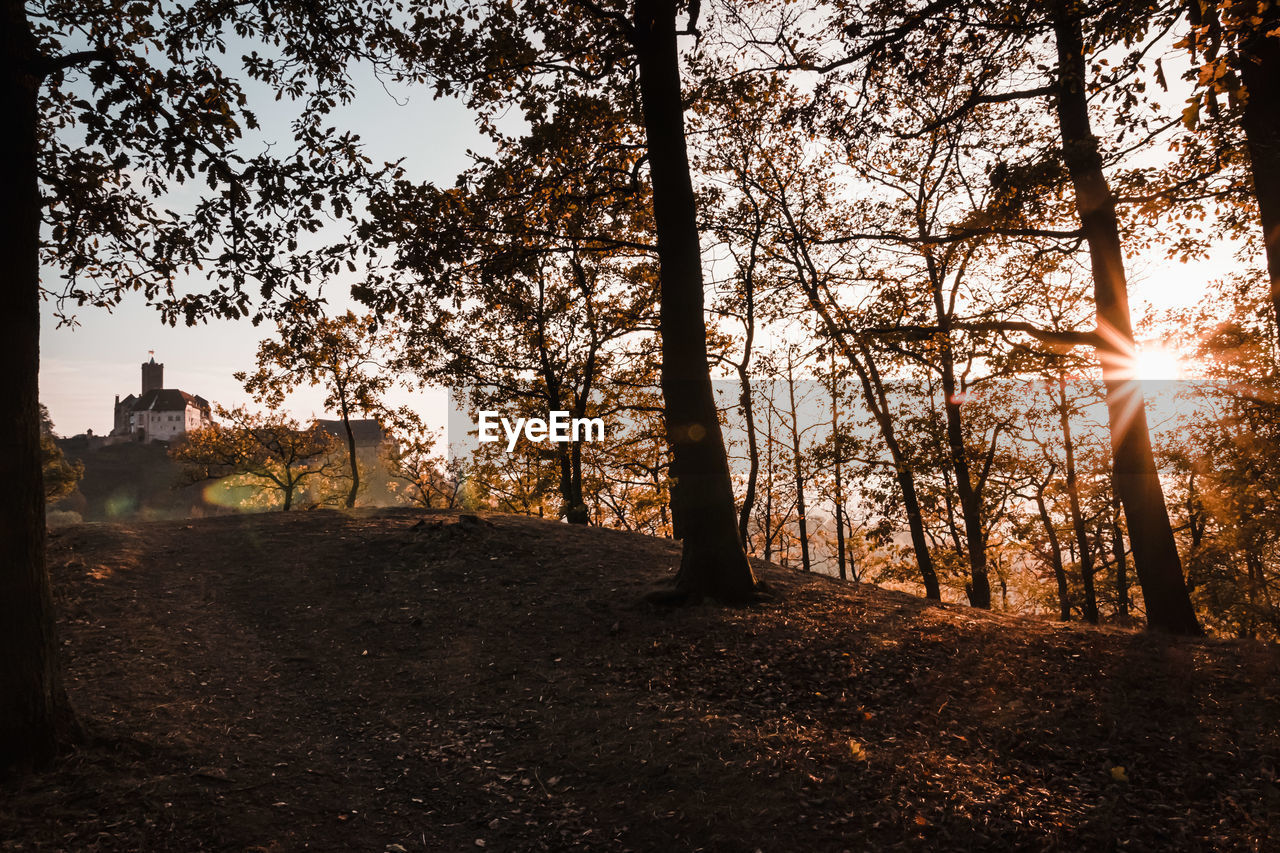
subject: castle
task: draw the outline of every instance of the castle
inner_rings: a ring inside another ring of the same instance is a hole
[[[149,361],[141,365],[142,383],[140,396],[128,395],[123,400],[116,394],[114,412],[114,425],[110,435],[145,442],[174,440],[189,431],[212,425],[210,404],[202,398],[176,389],[164,389],[163,384],[164,363],[156,363],[153,355]]]

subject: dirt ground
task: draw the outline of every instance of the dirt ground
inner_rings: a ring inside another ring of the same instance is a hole
[[[643,598],[670,578],[679,554],[672,542],[503,515],[460,524],[456,514],[403,510],[349,515],[326,511],[70,528],[54,533],[51,548],[69,690],[88,738],[50,771],[0,790],[0,848],[7,850],[338,851],[567,850],[708,851],[943,850],[1280,850],[1280,650],[1250,641],[1194,641],[1004,617],[762,566],[779,600],[749,608],[659,608]]]

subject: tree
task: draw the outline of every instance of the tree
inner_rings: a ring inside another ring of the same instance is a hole
[[[52,423],[45,406],[40,404],[41,424],[40,442],[42,454],[42,468],[45,498],[46,504],[53,503],[75,491],[78,482],[83,478],[84,464],[78,460],[68,462],[57,442]]]
[[[783,418],[777,400],[780,383],[769,381],[756,388],[757,393],[762,392],[763,420],[761,434],[763,449],[760,474],[763,490],[762,500],[757,501],[754,508],[756,535],[753,539],[753,553],[760,553],[766,562],[772,562],[775,549],[781,550],[787,538],[785,531],[795,507],[795,491],[787,482],[782,441],[778,438]]]
[[[0,6],[0,192],[6,201],[0,216],[5,263],[0,310],[4,364],[0,390],[12,411],[0,427],[0,474],[9,485],[0,501],[0,515],[7,519],[0,541],[0,767],[31,767],[49,760],[70,716],[59,686],[51,598],[46,574],[38,400],[41,261],[64,274],[64,287],[51,295],[78,304],[110,305],[135,289],[160,306],[167,320],[250,314],[253,290],[267,296],[303,287],[332,271],[351,254],[351,246],[298,252],[298,235],[321,230],[330,211],[340,217],[350,212],[350,197],[372,177],[355,137],[326,128],[320,117],[351,94],[345,62],[354,55],[385,63],[393,13],[390,6],[356,10],[339,4],[260,0],[230,5],[200,2],[178,7],[148,2],[99,4],[43,3],[33,8],[21,0],[5,0]],[[244,73],[301,107],[294,153],[241,156],[235,144],[258,126],[242,86],[222,70],[225,31],[274,53],[272,60],[251,49],[244,58]],[[175,212],[171,189],[196,179],[207,184],[207,193],[185,213]],[[215,282],[207,292],[182,293],[179,277],[201,267]]]
[[[391,376],[379,358],[383,344],[372,318],[360,317],[349,311],[336,317],[310,316],[303,312],[289,314],[290,319],[278,322],[279,338],[261,341],[258,351],[258,369],[253,373],[239,372],[234,375],[259,401],[272,408],[280,408],[287,394],[303,382],[324,387],[326,394],[324,404],[328,410],[337,412],[345,433],[350,486],[345,499],[346,508],[354,507],[361,485],[355,437],[351,424],[352,414],[375,416],[383,413],[382,396],[391,383]]]
[[[652,333],[653,271],[644,250],[632,245],[626,221],[646,216],[647,194],[617,177],[636,168],[637,149],[605,102],[576,98],[562,102],[553,119],[536,125],[528,138],[500,142],[497,154],[462,174],[453,188],[399,186],[395,194],[375,199],[371,238],[394,247],[401,266],[413,272],[412,281],[391,281],[361,292],[384,312],[390,302],[405,329],[399,365],[424,381],[464,388],[477,410],[499,409],[513,415],[546,417],[551,411],[568,411],[571,418],[595,417],[605,409],[610,383],[633,361],[646,358],[646,342],[632,343]],[[587,523],[581,442],[554,445],[563,515],[573,523]],[[592,137],[586,169],[578,168],[583,136]]]
[[[1245,190],[1255,203],[1268,275],[1268,296],[1273,320],[1280,323],[1280,110],[1280,10],[1273,3],[1256,0],[1190,0],[1184,3],[1190,22],[1190,31],[1179,44],[1190,49],[1193,65],[1187,76],[1196,88],[1182,119],[1190,129],[1227,122],[1236,125],[1243,134],[1252,185]],[[1215,145],[1216,159],[1223,160],[1222,151],[1229,143]],[[1212,121],[1202,121],[1202,112]],[[1226,106],[1218,99],[1226,95]]]
[[[717,216],[713,225],[718,239],[733,254],[736,270],[733,292],[716,309],[721,315],[737,317],[742,326],[741,352],[736,360],[722,355],[721,360],[730,363],[738,378],[740,389],[738,407],[743,416],[747,442],[748,469],[738,515],[739,536],[745,549],[750,550],[750,522],[755,506],[760,467],[758,431],[755,420],[755,400],[752,382],[752,361],[759,314],[757,307],[759,280],[762,269],[761,247],[765,222],[758,205],[749,195],[736,205]],[[745,252],[737,239],[744,231],[748,236]],[[736,161],[730,154],[728,167],[732,169]]]
[[[1089,98],[1095,82],[1088,77],[1087,53],[1105,44],[1131,45],[1146,35],[1157,37],[1172,24],[1144,4],[1118,3],[1093,9],[1073,0],[1060,0],[1042,7],[1014,3],[970,4],[937,3],[904,12],[891,4],[871,4],[872,26],[857,18],[861,4],[839,4],[832,21],[845,55],[824,63],[813,50],[789,50],[792,67],[838,73],[842,82],[857,82],[848,67],[875,78],[883,68],[903,77],[912,92],[931,92],[954,81],[957,68],[965,74],[969,92],[956,91],[944,110],[891,111],[888,120],[873,119],[873,127],[890,127],[907,138],[918,138],[955,123],[984,108],[1052,98],[1059,168],[1028,151],[1026,166],[1041,160],[1040,180],[1008,185],[1006,199],[1020,204],[978,222],[980,232],[1056,240],[1082,238],[1090,253],[1097,324],[1092,333],[1064,336],[1037,329],[1025,321],[999,321],[985,328],[1026,332],[1042,342],[1091,344],[1102,362],[1112,432],[1114,481],[1127,519],[1138,574],[1147,597],[1149,625],[1172,633],[1195,634],[1200,631],[1188,594],[1154,460],[1141,389],[1130,379],[1135,350],[1116,197],[1107,181],[1101,151],[1089,117]],[[1052,228],[1041,222],[1027,222],[1020,201],[1041,191],[1057,193],[1064,177],[1071,188],[1078,229]],[[1135,117],[1136,94],[1119,98],[1121,117],[1147,140],[1157,136]],[[862,103],[887,107],[899,100],[901,85],[883,90],[858,84],[854,90],[873,93]],[[1109,79],[1123,81],[1146,52],[1135,49]],[[965,227],[945,239],[961,239],[974,231]],[[1008,175],[1008,165],[992,172],[992,179]],[[931,57],[927,65],[914,61],[923,54]],[[1045,63],[1045,51],[1051,51],[1056,61]],[[905,113],[906,127],[897,119]]]
[[[434,452],[437,444],[436,436],[431,433],[413,412],[400,411],[395,419],[397,426],[394,435],[395,441],[388,445],[384,460],[391,478],[403,484],[403,492],[406,499],[425,508],[452,508],[458,504],[467,479],[464,472],[465,462],[458,458],[443,459]]]
[[[1266,292],[1259,293],[1248,280],[1241,294],[1215,296],[1177,316],[1185,330],[1210,329],[1194,339],[1208,381],[1191,382],[1183,394],[1191,404],[1175,436],[1162,450],[1174,474],[1171,495],[1189,576],[1207,624],[1219,631],[1239,636],[1276,638],[1280,633],[1280,543],[1273,495],[1278,486],[1275,461],[1280,444],[1280,414],[1274,370],[1276,339]]]
[[[1065,622],[1070,620],[1072,605],[1067,578],[1062,558],[1062,551],[1055,521],[1051,514],[1046,496],[1047,491],[1056,473],[1056,463],[1052,461],[1042,480],[1032,476],[1030,484],[1032,490],[1030,495],[1018,495],[1025,498],[1029,497],[1035,504],[1038,517],[1045,535],[1045,546],[1043,550],[1052,571],[1056,585],[1060,619]]]
[[[842,421],[841,409],[849,402],[841,392],[841,381],[847,379],[846,372],[841,371],[834,346],[829,351],[830,367],[826,379],[830,405],[830,430],[827,440],[814,448],[814,458],[818,469],[828,477],[829,488],[827,492],[833,504],[833,519],[837,573],[841,580],[859,579],[858,566],[850,564],[849,546],[852,536],[847,529],[850,519],[847,505],[848,489],[846,482],[846,468],[852,460],[850,449],[858,444]]]
[[[1172,633],[1197,635],[1202,633],[1189,597],[1153,453],[1143,394],[1131,375],[1135,349],[1116,202],[1103,171],[1098,145],[1090,124],[1086,70],[1086,49],[1080,7],[1072,0],[1058,0],[1050,12],[1057,51],[1056,108],[1064,163],[1076,193],[1076,207],[1090,254],[1094,284],[1099,346],[1111,429],[1114,485],[1125,511],[1137,571],[1143,588],[1149,625]]]
[[[728,602],[745,602],[755,599],[755,579],[738,536],[731,477],[709,373],[699,232],[686,141],[677,18],[684,5],[675,0],[640,0],[602,5],[584,0],[564,7],[523,6],[518,16],[507,2],[476,2],[418,17],[415,28],[425,47],[423,75],[432,77],[441,92],[465,91],[489,128],[500,111],[515,104],[534,122],[550,113],[557,102],[577,92],[601,93],[639,112],[645,146],[659,274],[659,324],[661,339],[661,378],[668,436],[671,447],[671,507],[676,537],[682,540],[682,556],[673,599],[694,600],[709,597]],[[696,31],[698,3],[691,3],[684,33]]]
[[[751,122],[740,118],[729,124],[735,131],[736,144],[722,148],[720,169],[728,174],[733,193],[762,221],[769,238],[758,247],[770,279],[790,290],[790,298],[799,300],[801,311],[811,311],[813,331],[833,342],[862,388],[865,402],[890,457],[919,572],[928,598],[939,599],[941,594],[921,515],[914,474],[894,422],[893,406],[867,338],[851,333],[841,306],[833,304],[831,295],[857,279],[847,248],[825,238],[841,227],[848,211],[837,203],[840,196],[826,157],[809,154],[805,134],[787,124],[798,109],[791,96],[763,83],[761,90],[749,88],[742,96],[756,98],[747,112]],[[755,226],[751,220],[739,236],[749,239]]]
[[[767,256],[768,230],[772,224],[766,200],[752,183],[770,123],[778,117],[779,102],[787,103],[788,90],[781,81],[734,73],[731,64],[718,65],[710,57],[700,56],[699,76],[705,80],[698,99],[690,106],[693,137],[711,141],[694,149],[694,164],[704,182],[699,188],[703,229],[715,239],[714,250],[724,249],[732,259],[732,277],[712,306],[713,313],[741,325],[740,341],[729,335],[723,354],[714,351],[713,359],[733,369],[740,385],[738,409],[743,416],[748,466],[739,511],[739,536],[750,552],[750,522],[755,509],[760,472],[760,438],[756,422],[756,390],[753,386],[753,361],[757,348],[757,334],[766,324],[780,320],[786,309],[782,284],[772,274]],[[728,353],[737,348],[736,359]]]
[[[806,572],[811,571],[811,562],[809,528],[806,506],[806,471],[805,456],[802,451],[802,443],[805,431],[800,419],[800,408],[797,401],[795,371],[796,351],[793,346],[786,351],[786,374],[788,426],[791,440],[791,461],[794,474],[795,497],[802,569]]]
[[[295,419],[281,413],[253,414],[240,407],[230,410],[219,407],[216,414],[227,422],[188,432],[170,451],[172,458],[184,465],[187,477],[193,482],[220,479],[236,475],[245,475],[280,494],[284,512],[292,509],[297,498],[309,482],[334,477],[339,467],[332,458],[337,448],[336,439],[318,423],[304,429]]]

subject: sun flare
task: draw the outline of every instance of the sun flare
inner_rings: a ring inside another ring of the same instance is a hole
[[[1155,341],[1139,346],[1134,357],[1132,367],[1132,378],[1140,381],[1171,380],[1183,378],[1186,372],[1184,361],[1179,353]]]

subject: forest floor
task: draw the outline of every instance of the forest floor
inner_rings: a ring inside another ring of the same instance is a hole
[[[989,614],[760,565],[778,600],[748,608],[654,606],[643,597],[671,580],[679,550],[669,541],[504,515],[459,523],[457,514],[392,510],[350,514],[325,511],[66,528],[52,535],[51,554],[69,694],[86,731],[85,743],[46,772],[0,789],[0,850],[452,851],[456,850],[815,851],[838,850],[1277,850],[1280,846],[1280,648],[1247,641],[1192,641]]]

